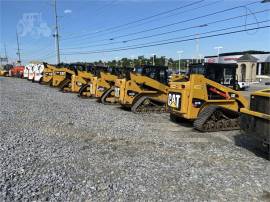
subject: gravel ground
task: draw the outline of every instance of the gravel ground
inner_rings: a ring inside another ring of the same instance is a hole
[[[55,201],[157,201],[191,201],[215,200],[222,201],[270,201],[270,162],[259,156],[245,146],[246,139],[238,131],[214,133],[200,133],[191,128],[191,123],[172,123],[167,114],[138,115],[121,109],[117,106],[105,106],[92,100],[80,99],[76,95],[62,93],[55,89],[30,82],[25,80],[10,78],[0,78],[1,113],[0,118],[1,123],[0,160],[0,201],[42,201],[46,200]]]

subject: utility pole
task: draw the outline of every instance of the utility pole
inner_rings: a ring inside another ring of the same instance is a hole
[[[16,32],[17,44],[17,52],[18,58],[18,62],[21,66],[21,61],[20,48],[18,34],[17,30]]]
[[[55,34],[53,35],[55,38],[56,54],[56,63],[59,64],[60,62],[60,55],[59,40],[59,31],[58,22],[57,7],[56,0],[54,0],[54,5],[55,21]]]
[[[8,60],[6,48],[6,44],[4,42],[4,48],[6,61],[8,64]]]

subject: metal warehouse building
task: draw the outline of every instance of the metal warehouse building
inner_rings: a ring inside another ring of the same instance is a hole
[[[239,81],[254,82],[259,81],[264,78],[270,78],[270,52],[258,51],[246,51],[242,52],[237,52],[225,53],[221,54],[218,56],[208,56],[204,57],[205,63],[223,63],[221,64],[237,63],[238,65],[237,72],[237,76]]]

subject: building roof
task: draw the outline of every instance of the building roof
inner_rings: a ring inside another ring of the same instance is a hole
[[[241,62],[239,61],[246,62],[257,62],[258,60],[259,59],[253,56],[248,53],[246,53],[246,54],[239,58],[238,58],[237,62]]]
[[[270,62],[270,56],[268,56],[265,61],[266,62]]]
[[[249,50],[247,51],[240,52],[236,52],[224,53],[220,54],[220,56],[225,56],[238,55],[253,54],[269,54],[270,52],[260,51],[253,50]]]
[[[253,54],[270,54],[270,52],[263,51],[249,50],[248,51],[238,52],[233,52],[223,53],[218,56],[229,56],[238,55]],[[217,57],[217,55],[213,56],[207,56],[204,58],[208,58]]]

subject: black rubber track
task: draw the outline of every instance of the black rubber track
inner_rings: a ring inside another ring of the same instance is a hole
[[[81,98],[87,97],[82,95],[85,89],[86,89],[91,86],[89,84],[85,84],[83,85],[82,85],[79,91],[78,96],[79,97],[83,97]]]
[[[58,87],[60,88],[60,91],[63,91],[65,87],[67,87],[71,81],[70,79],[64,79],[59,85]]]
[[[114,104],[116,103],[107,102],[106,99],[114,90],[114,87],[110,87],[112,88],[107,89],[102,95],[99,100],[101,103],[106,105],[110,104]]]
[[[195,129],[196,129],[203,132],[215,132],[220,131],[219,129],[215,129],[207,130],[204,129],[203,126],[215,111],[220,110],[224,112],[226,112],[231,115],[237,116],[241,115],[238,112],[232,111],[219,106],[209,106],[204,109],[204,110],[200,112],[197,118],[194,122],[193,124]],[[233,127],[229,128],[223,128],[220,130],[236,130],[241,128],[239,127]]]

